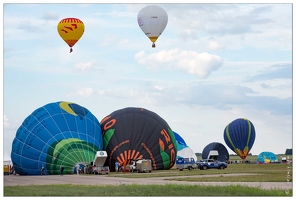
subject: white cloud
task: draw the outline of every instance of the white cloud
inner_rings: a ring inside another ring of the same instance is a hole
[[[159,85],[155,85],[154,88],[158,90],[164,90],[166,88],[163,86]]]
[[[85,63],[81,62],[77,64],[76,63],[75,68],[76,70],[83,71],[91,69],[93,65],[93,62],[83,62]]]
[[[175,49],[171,49],[173,50],[162,51],[148,55],[143,51],[140,52],[135,55],[135,59],[141,64],[146,66],[151,69],[165,68],[174,69],[180,69],[188,72],[188,73],[197,75],[200,78],[204,78],[208,77],[211,73],[223,65],[223,60],[219,56],[207,53],[198,53],[194,51],[190,51]]]
[[[210,41],[207,47],[208,49],[213,50],[219,50],[223,48],[220,44],[217,43],[219,42],[214,41]]]
[[[97,94],[102,96],[109,95],[113,93],[112,90],[97,90]]]
[[[78,89],[73,93],[68,94],[67,96],[70,97],[81,96],[85,97],[89,97],[93,95],[94,91],[92,88],[80,88]]]
[[[248,117],[255,125],[259,135],[251,152],[259,154],[263,149],[281,153],[291,144],[292,132],[292,47],[293,25],[291,4],[198,4],[163,4],[161,5],[169,14],[169,23],[157,43],[155,48],[151,48],[151,42],[143,33],[137,25],[137,12],[146,5],[142,4],[63,4],[11,4],[4,9],[4,61],[3,72],[5,117],[3,121],[5,126],[3,144],[4,152],[10,152],[12,140],[23,119],[35,108],[46,103],[66,98],[68,101],[80,103],[96,113],[99,119],[119,108],[130,106],[143,107],[154,111],[165,119],[186,141],[197,152],[201,152],[208,143],[215,141],[224,143],[222,134],[226,124],[238,117]],[[48,10],[70,16],[74,11],[85,24],[85,34],[73,48],[74,52],[69,53],[69,47],[58,35],[56,27],[59,20],[45,20],[55,18],[54,14]],[[14,106],[20,103],[15,95],[22,98],[22,106]],[[80,73],[70,72],[76,70]],[[285,67],[282,63],[288,63]]]
[[[42,19],[49,20],[55,20],[59,19],[59,15],[53,12],[46,11],[48,12],[43,13]]]
[[[3,118],[4,124],[3,122],[4,128],[6,128],[10,126],[10,123],[6,115],[4,115]]]
[[[77,90],[77,95],[82,96],[86,96],[87,97],[92,95],[93,93],[93,89],[91,88],[79,88],[81,89]]]

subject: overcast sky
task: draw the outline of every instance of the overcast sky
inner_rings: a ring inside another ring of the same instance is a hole
[[[255,125],[256,138],[250,153],[257,155],[263,151],[269,151],[279,154],[284,154],[287,148],[292,148],[292,29],[293,24],[291,3],[281,4],[234,4],[230,3],[224,4],[154,4],[162,7],[168,13],[168,25],[156,43],[156,48],[151,48],[151,42],[137,25],[137,13],[148,4],[101,4],[4,4],[3,9],[3,47],[3,131],[3,154],[5,160],[10,159],[11,146],[17,130],[25,118],[38,108],[52,102],[67,101],[76,103],[90,110],[100,121],[115,110],[127,107],[141,107],[157,113],[168,123],[172,130],[181,135],[188,145],[195,152],[201,153],[205,146],[213,142],[220,142],[226,146],[230,154],[235,154],[226,144],[223,137],[223,131],[230,122],[238,118],[247,118]],[[85,32],[73,48],[73,52],[69,53],[69,46],[62,40],[57,31],[57,25],[60,20],[68,17],[80,18],[85,26]]]

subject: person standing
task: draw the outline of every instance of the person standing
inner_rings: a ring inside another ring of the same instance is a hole
[[[80,166],[77,162],[76,167],[77,176],[78,174],[79,176]]]
[[[119,162],[117,160],[115,163],[115,171],[118,172],[119,166]]]
[[[60,166],[60,173],[62,177],[63,175],[64,168],[63,164]]]
[[[43,164],[42,166],[41,171],[41,176],[43,175],[47,175],[45,173],[45,169]]]

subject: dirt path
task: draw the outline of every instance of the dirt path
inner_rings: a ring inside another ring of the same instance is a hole
[[[194,182],[180,181],[170,180],[177,177],[158,177],[136,178],[110,177],[106,175],[96,175],[92,176],[78,175],[66,175],[62,176],[58,175],[42,176],[26,176],[10,175],[6,175],[4,178],[4,186],[29,185],[37,185],[60,184],[72,184],[95,185],[110,185],[133,184],[170,184],[205,185],[238,185],[242,185],[254,187],[259,187],[263,189],[270,189],[275,188],[279,189],[288,190],[293,188],[291,182]],[[227,176],[235,176],[244,175],[246,174],[228,174]],[[209,176],[221,176],[219,175],[202,175],[202,177]],[[189,176],[176,176],[179,178],[185,178]],[[194,177],[201,177],[198,175]],[[226,174],[222,175],[226,176]]]

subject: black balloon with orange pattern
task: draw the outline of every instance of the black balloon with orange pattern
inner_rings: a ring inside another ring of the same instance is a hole
[[[104,165],[109,166],[110,171],[114,171],[115,162],[118,161],[122,167],[130,164],[134,160],[142,158],[147,159],[151,159],[152,169],[155,170],[168,169],[172,168],[175,163],[177,152],[176,140],[173,132],[167,122],[156,113],[142,108],[128,107],[113,112],[100,121],[103,138],[103,148],[109,154]]]

